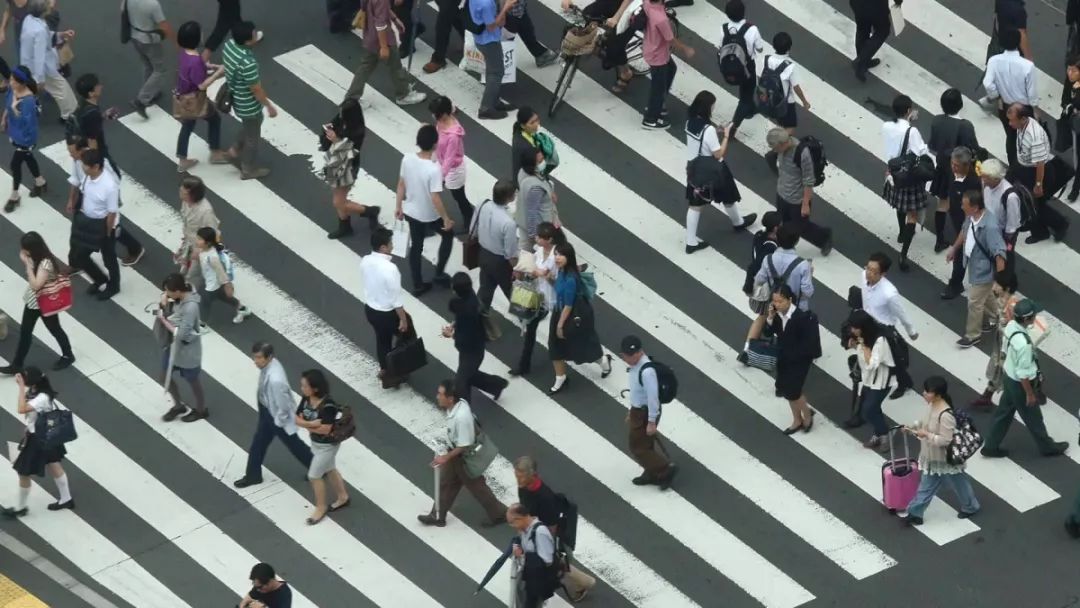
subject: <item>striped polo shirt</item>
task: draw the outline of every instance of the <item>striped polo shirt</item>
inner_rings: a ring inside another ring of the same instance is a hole
[[[249,47],[237,44],[234,39],[229,39],[223,47],[223,62],[227,83],[233,98],[233,112],[239,119],[262,116],[262,107],[252,92],[251,87],[260,81],[259,66],[253,52]]]

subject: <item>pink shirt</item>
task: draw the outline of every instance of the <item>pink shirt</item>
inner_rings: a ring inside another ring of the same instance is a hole
[[[460,123],[447,127],[437,124],[437,128],[439,137],[436,150],[436,154],[445,181],[448,174],[454,169],[462,165],[464,157],[464,138],[465,132]]]
[[[647,21],[643,46],[643,58],[649,66],[664,66],[671,60],[671,43],[674,38],[673,29],[667,16],[664,3],[651,0],[645,0],[643,5]]]

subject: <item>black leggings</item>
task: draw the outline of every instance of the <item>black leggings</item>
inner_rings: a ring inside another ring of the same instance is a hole
[[[21,169],[23,162],[28,166],[31,174],[35,178],[40,178],[40,173],[39,166],[33,152],[33,147],[14,146],[10,166],[12,176],[13,188],[13,193],[17,194],[19,188],[22,182],[22,171]]]
[[[38,321],[41,320],[49,332],[54,338],[60,347],[62,356],[74,359],[69,339],[60,324],[59,315],[42,317],[39,309],[25,307],[20,325],[20,332],[19,339],[11,365],[16,368],[22,368],[32,343],[33,331]]]
[[[472,218],[474,210],[473,206],[468,199],[464,187],[454,189],[449,189],[453,197],[456,202],[463,219],[465,232],[470,229],[472,222]]]

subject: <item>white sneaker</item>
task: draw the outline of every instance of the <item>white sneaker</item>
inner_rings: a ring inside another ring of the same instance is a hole
[[[410,92],[400,98],[396,99],[396,103],[400,106],[412,105],[420,103],[427,99],[426,93],[414,90],[410,90]]]
[[[204,322],[200,322],[198,332],[201,335],[206,335],[212,332],[211,328]]]
[[[241,308],[237,310],[236,314],[233,319],[233,323],[236,324],[242,323],[248,315],[252,314],[250,310],[245,307],[241,307]]]

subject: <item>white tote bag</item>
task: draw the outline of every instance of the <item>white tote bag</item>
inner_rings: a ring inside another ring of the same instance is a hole
[[[483,55],[476,46],[474,34],[466,29],[464,37],[463,59],[460,66],[463,70],[479,74],[481,83],[486,83],[486,63]],[[504,75],[501,83],[514,83],[516,79],[516,39],[512,37],[502,40],[502,45],[504,64]]]
[[[410,240],[410,234],[408,224],[403,220],[396,220],[393,225],[392,248],[392,254],[403,258],[407,256]]]

